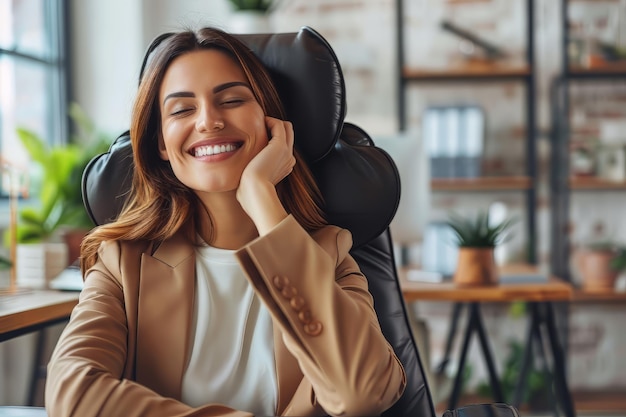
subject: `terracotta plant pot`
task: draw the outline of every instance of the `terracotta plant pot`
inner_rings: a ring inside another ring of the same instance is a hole
[[[497,270],[494,258],[494,247],[479,248],[471,247],[459,247],[457,267],[452,280],[458,285],[474,286],[485,285],[495,285],[498,281],[498,277]]]
[[[610,263],[615,256],[615,252],[609,251],[588,250],[578,253],[578,260],[582,281],[582,285],[585,290],[596,291],[604,291],[614,289],[616,279],[619,275],[619,271],[616,271],[611,268]]]

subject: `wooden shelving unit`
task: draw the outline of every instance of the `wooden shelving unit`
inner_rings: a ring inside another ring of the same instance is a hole
[[[562,17],[561,22],[562,33],[561,48],[562,73],[555,79],[551,88],[551,107],[553,131],[551,149],[550,177],[551,185],[551,267],[553,272],[567,280],[571,280],[571,273],[569,263],[571,245],[569,233],[570,211],[570,196],[572,192],[614,191],[621,191],[626,190],[626,182],[617,182],[595,177],[573,177],[570,172],[570,154],[571,146],[570,139],[572,135],[570,115],[571,116],[569,87],[573,81],[582,81],[587,82],[614,80],[626,80],[626,60],[611,62],[597,62],[587,68],[571,64],[568,54],[568,47],[570,40],[569,3],[575,0],[561,0]]]
[[[585,67],[569,66],[569,70],[568,73],[571,78],[582,78],[591,77],[595,78],[602,77],[623,77],[626,73],[626,61],[617,61],[614,63],[609,63],[592,67]]]
[[[521,192],[525,195],[526,215],[526,235],[528,239],[528,262],[533,264],[537,262],[536,237],[536,210],[537,200],[535,186],[537,179],[537,162],[536,141],[537,133],[535,93],[534,32],[535,0],[522,0],[526,6],[525,19],[526,52],[524,58],[516,62],[479,60],[455,62],[444,68],[419,68],[407,66],[405,62],[405,53],[411,50],[409,46],[405,46],[405,17],[403,12],[405,0],[396,0],[396,30],[398,58],[398,124],[400,130],[405,130],[407,123],[406,95],[408,86],[422,83],[427,85],[464,82],[473,83],[493,83],[516,82],[524,87],[523,105],[521,110],[525,116],[524,130],[525,138],[525,171],[518,176],[507,177],[459,178],[435,178],[431,180],[432,191],[437,192],[464,191],[479,192]]]
[[[403,74],[404,78],[409,81],[447,81],[473,79],[483,79],[487,80],[502,79],[510,79],[515,80],[527,77],[531,75],[531,70],[527,67],[517,67],[497,65],[460,65],[453,68],[447,68],[443,70],[437,70],[422,68],[403,68]]]
[[[570,189],[575,190],[597,191],[610,190],[626,190],[626,181],[613,181],[593,176],[591,177],[570,177]]]
[[[431,187],[433,191],[474,191],[479,192],[483,191],[487,192],[492,191],[514,191],[527,190],[532,187],[532,179],[526,176],[508,176],[506,177],[487,177],[465,178],[436,178],[431,180]]]

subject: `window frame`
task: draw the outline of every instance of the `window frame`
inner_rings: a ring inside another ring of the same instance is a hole
[[[70,86],[68,80],[70,79],[69,36],[68,23],[70,22],[68,0],[40,0],[43,7],[43,30],[46,43],[45,51],[42,55],[17,50],[15,44],[11,50],[0,45],[0,57],[17,60],[27,61],[35,65],[39,65],[44,68],[48,90],[43,92],[47,105],[47,113],[44,117],[47,134],[45,138],[50,146],[69,143],[70,123],[68,112],[69,106]],[[8,199],[7,191],[0,189],[0,199]],[[0,154],[2,150],[2,130],[0,130]],[[0,127],[2,124],[2,114],[0,110]]]

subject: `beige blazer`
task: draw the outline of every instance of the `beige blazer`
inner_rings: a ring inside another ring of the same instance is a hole
[[[216,403],[194,409],[180,402],[183,372],[190,356],[192,321],[195,285],[195,254],[193,244],[179,234],[157,247],[148,242],[105,242],[100,249],[98,262],[87,272],[80,300],[56,347],[48,367],[45,402],[50,417],[219,416],[247,416],[251,415]],[[331,225],[309,235],[290,215],[268,234],[251,242],[235,253],[254,289],[267,306],[273,318],[278,388],[277,415],[377,415],[391,406],[402,395],[405,385],[405,375],[401,364],[382,335],[365,278],[348,252],[352,244],[351,233]]]

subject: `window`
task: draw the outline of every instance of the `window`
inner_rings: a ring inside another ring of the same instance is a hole
[[[24,127],[34,132],[51,145],[66,142],[68,127],[67,66],[65,21],[67,6],[67,0],[0,0],[0,154],[6,160],[19,167],[26,169],[28,158],[15,132],[18,127]],[[6,178],[3,178],[3,195],[6,196],[7,189]]]

